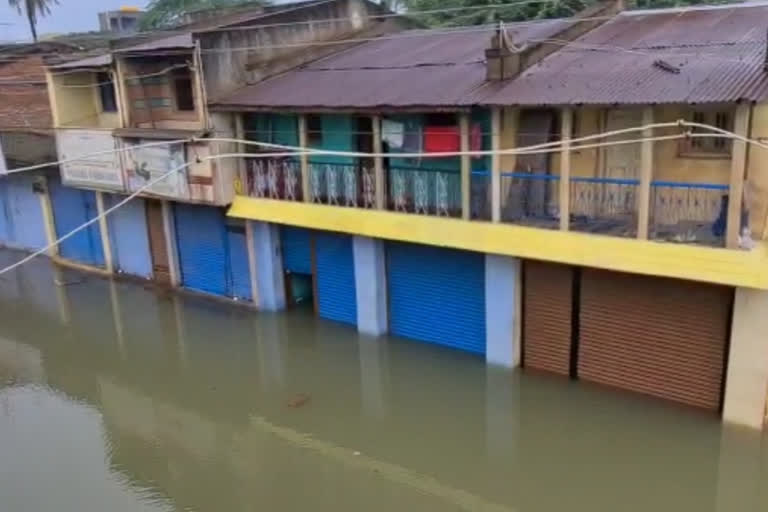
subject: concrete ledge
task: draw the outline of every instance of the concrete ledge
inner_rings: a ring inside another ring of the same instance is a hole
[[[520,226],[381,211],[339,207],[236,196],[228,216],[345,233],[370,237],[447,247],[493,254],[527,258],[632,273],[667,277],[768,290],[768,252],[764,244],[751,251],[730,250],[533,228]]]

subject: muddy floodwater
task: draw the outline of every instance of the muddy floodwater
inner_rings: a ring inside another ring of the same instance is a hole
[[[723,427],[716,417],[655,400],[554,377],[489,369],[481,358],[427,344],[397,339],[367,339],[348,327],[314,318],[308,308],[277,314],[258,314],[246,308],[197,297],[155,291],[139,283],[117,282],[54,268],[43,259],[0,278],[0,512],[266,511],[398,511],[637,512],[768,512],[768,439],[752,432]],[[19,253],[1,252],[0,265],[20,257]]]

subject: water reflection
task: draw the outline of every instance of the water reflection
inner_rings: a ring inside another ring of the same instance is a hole
[[[0,282],[0,448],[0,509],[9,511],[86,510],[391,510],[397,508],[408,510],[623,511],[768,511],[768,442],[753,433],[723,428],[712,418],[671,405],[553,378],[489,369],[477,358],[424,344],[364,338],[346,327],[313,319],[310,311],[258,315],[248,310],[191,297],[158,294],[137,284],[113,282],[53,268],[41,260]],[[300,393],[310,398],[302,407],[287,406]]]

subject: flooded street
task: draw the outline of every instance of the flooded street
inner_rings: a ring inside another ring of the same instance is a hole
[[[768,509],[768,440],[748,431],[723,428],[716,417],[661,402],[554,377],[487,369],[482,358],[426,344],[395,339],[366,339],[350,328],[315,319],[309,309],[269,315],[197,297],[158,292],[134,283],[117,282],[53,268],[43,259],[0,278],[0,510],[11,512],[148,511],[230,512],[259,510],[384,511],[484,510],[530,512],[666,511],[683,512],[763,512]],[[0,263],[15,261],[20,254],[3,252]]]

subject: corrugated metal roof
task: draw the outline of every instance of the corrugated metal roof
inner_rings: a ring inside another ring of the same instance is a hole
[[[152,52],[150,51],[177,49],[181,48],[182,49],[194,48],[194,42],[192,37],[192,33],[185,33],[151,41],[137,45],[115,50],[116,53]]]
[[[697,103],[732,102],[741,100],[761,101],[768,97],[768,73],[764,70],[768,21],[768,4],[651,11],[625,12],[525,71],[519,78],[504,84],[488,84],[476,91],[470,100],[481,104],[518,105]],[[654,63],[661,60],[679,71],[664,70]]]
[[[393,107],[397,108],[431,106],[443,108],[461,106],[469,93],[483,84],[485,79],[484,53],[494,29],[481,27],[470,31],[434,32],[421,30],[401,33],[394,36],[364,43],[284,74],[242,89],[215,103],[220,107],[286,108],[317,109],[339,108],[362,109]],[[560,19],[525,25],[507,25],[517,42],[550,37],[569,23]]]
[[[473,105],[523,105],[695,103],[731,102],[740,100],[761,101],[768,98],[768,74],[764,70],[768,4],[743,4],[724,6],[625,12],[541,61],[513,80],[489,83],[485,81],[484,52],[493,30],[441,32],[416,31],[362,44],[287,73],[241,89],[213,104],[220,109],[318,109],[455,108]],[[546,40],[568,25],[568,20],[553,20],[549,22],[507,25],[517,43]],[[658,59],[680,71],[672,73],[654,64]]]
[[[102,67],[111,65],[112,61],[111,54],[105,54],[96,56],[52,66],[52,69],[70,69],[81,68]]]

